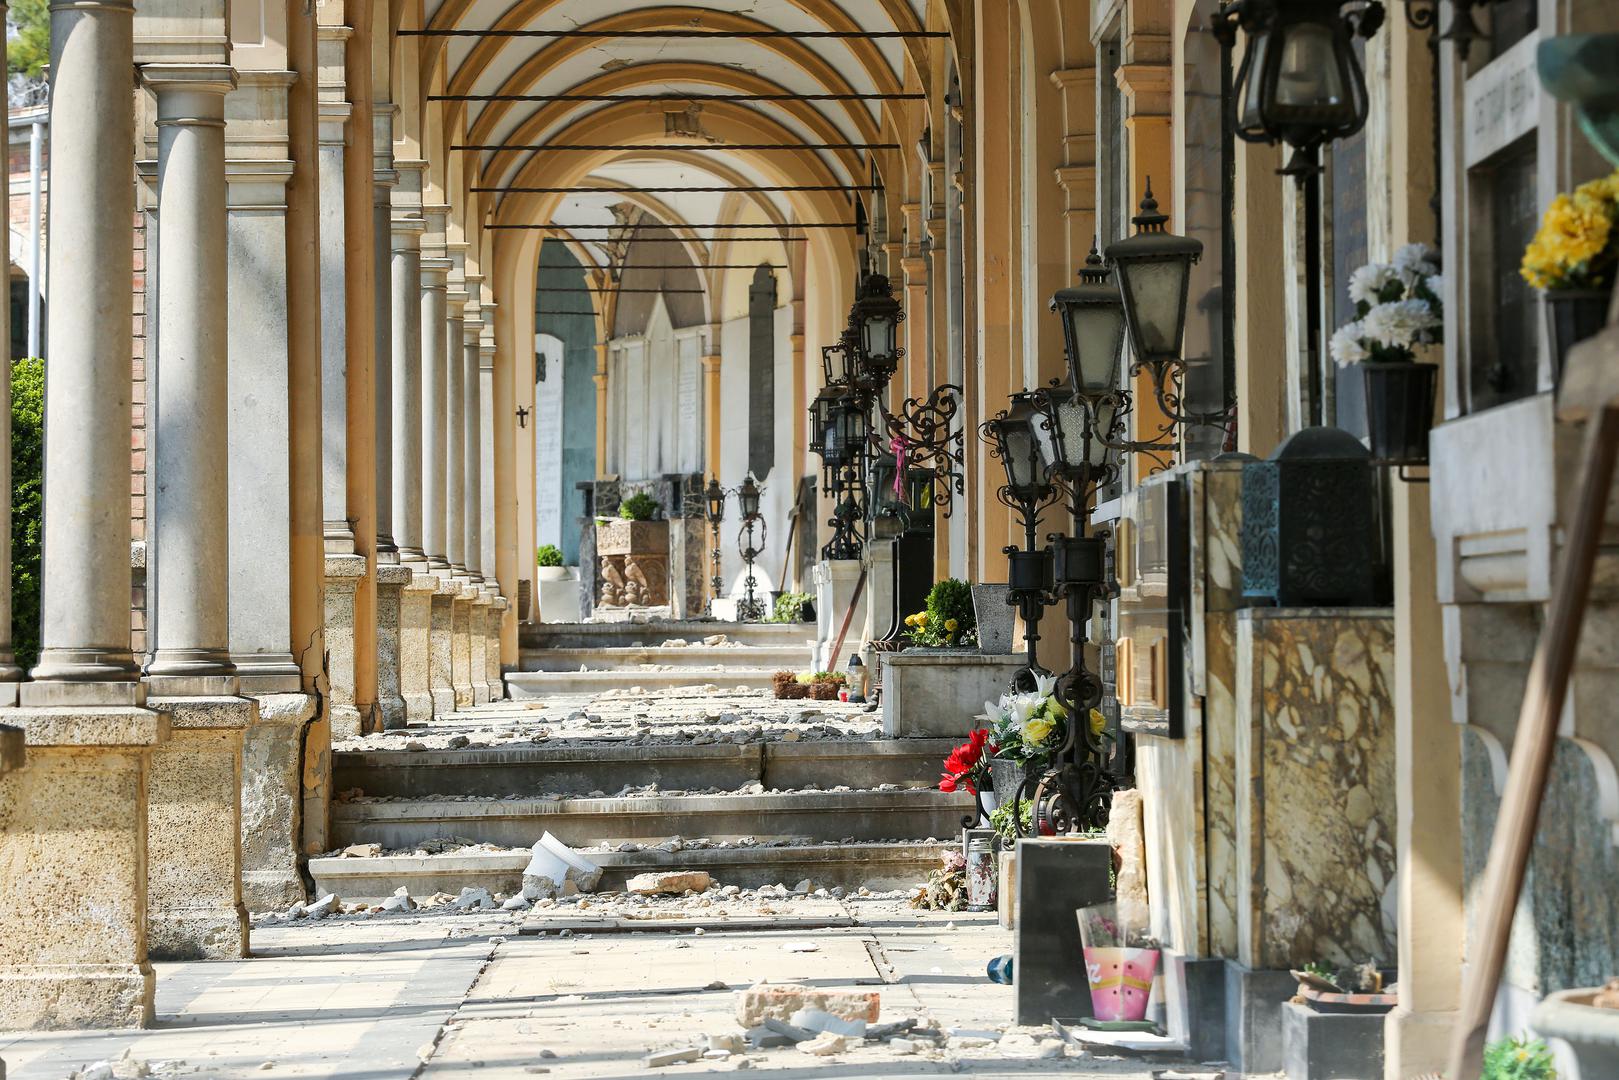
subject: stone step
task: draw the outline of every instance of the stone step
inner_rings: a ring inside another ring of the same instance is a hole
[[[814,623],[740,623],[715,620],[680,620],[663,619],[640,622],[589,623],[523,623],[520,628],[520,649],[554,648],[657,647],[670,638],[698,642],[711,635],[724,634],[729,641],[751,646],[801,646],[816,639],[816,628]]]
[[[929,788],[936,783],[942,762],[958,741],[950,739],[839,739],[791,742],[626,745],[549,743],[477,749],[415,751],[395,750],[339,751],[332,756],[337,791],[360,789],[369,797],[427,798],[432,796],[467,795],[497,798],[553,794],[584,796],[593,791],[655,784],[667,790],[706,789],[737,790],[754,781],[774,789],[838,786],[873,788],[883,784]]]
[[[626,676],[638,675],[640,665],[682,668],[768,668],[805,671],[812,662],[813,647],[807,642],[784,646],[650,647],[572,648],[568,647],[525,648],[521,655],[521,667],[524,672],[577,672],[581,669],[618,671]]]
[[[514,700],[525,700],[572,694],[598,694],[610,690],[638,687],[648,691],[710,685],[726,689],[741,687],[764,690],[771,687],[776,667],[724,667],[704,668],[692,667],[673,670],[521,671],[505,675],[507,696]]]
[[[816,887],[868,888],[877,891],[911,887],[925,879],[928,872],[938,867],[948,842],[926,843],[897,841],[861,844],[829,844],[690,849],[672,853],[649,848],[636,852],[590,852],[585,855],[604,869],[600,890],[619,890],[631,875],[655,870],[707,870],[717,883],[752,888],[781,883],[791,888],[807,877]],[[529,859],[528,850],[429,856],[390,856],[375,858],[313,858],[308,865],[318,893],[334,892],[347,901],[377,901],[403,886],[419,898],[439,891],[454,893],[467,886],[482,886],[493,892],[516,893],[521,887],[521,874]]]
[[[452,837],[509,847],[529,847],[547,830],[572,848],[632,842],[654,845],[676,836],[731,842],[750,836],[761,842],[788,840],[815,843],[848,839],[863,841],[956,836],[975,803],[970,794],[911,789],[891,791],[801,791],[755,795],[658,796],[614,798],[361,800],[335,804],[332,809],[333,845],[376,843],[387,849],[414,848],[433,839]]]

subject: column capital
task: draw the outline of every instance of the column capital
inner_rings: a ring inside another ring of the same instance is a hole
[[[139,67],[142,84],[159,95],[158,122],[184,122],[166,118],[163,100],[165,96],[196,94],[203,97],[215,96],[220,99],[219,109],[223,110],[223,96],[237,88],[238,78],[236,70],[227,64],[146,63]]]
[[[448,258],[432,255],[424,255],[421,260],[421,270],[424,289],[445,290],[447,285],[447,276],[452,264]]]
[[[465,321],[464,309],[468,302],[470,294],[460,286],[464,283],[452,280],[447,282],[446,293],[446,300],[449,307],[448,317],[454,319],[458,318]]]

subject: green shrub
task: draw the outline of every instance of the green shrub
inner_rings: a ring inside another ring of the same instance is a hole
[[[644,521],[653,520],[661,509],[660,504],[652,497],[644,492],[638,492],[623,500],[620,505],[619,512],[620,518],[636,521]]]
[[[1491,1043],[1485,1048],[1481,1080],[1556,1080],[1557,1076],[1553,1057],[1545,1043],[1537,1039],[1527,1039],[1509,1036]]]
[[[1021,835],[1028,836],[1033,835],[1033,816],[1034,804],[1032,799],[1021,799],[999,805],[990,815],[990,824],[997,832],[1005,844],[1012,844],[1017,839],[1018,833],[1013,826],[1013,809],[1016,805],[1018,818],[1021,826]]]
[[[935,583],[927,596],[925,611],[906,616],[907,635],[914,644],[929,646],[953,646],[972,645],[977,643],[976,620],[970,585],[958,579],[948,578]]]
[[[772,615],[768,621],[779,623],[790,623],[804,621],[804,607],[811,603],[813,598],[808,592],[788,592],[777,597]]]
[[[537,566],[542,567],[560,567],[564,565],[562,553],[556,545],[546,544],[539,546],[537,550]]]
[[[43,430],[44,362],[36,357],[16,360],[12,366],[12,640],[17,663],[26,671],[37,662],[40,639],[40,602],[43,466]]]

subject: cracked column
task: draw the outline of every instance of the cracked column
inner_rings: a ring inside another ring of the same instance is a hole
[[[244,733],[255,721],[255,704],[237,695],[237,678],[230,658],[229,587],[229,457],[219,451],[229,443],[227,245],[224,97],[236,87],[236,74],[228,65],[151,63],[142,67],[143,82],[155,93],[158,154],[156,399],[149,590],[155,651],[146,671],[150,705],[169,716],[172,737],[153,754],[149,789],[148,848],[148,948],[157,959],[225,959],[246,956],[248,924],[241,893],[241,776]]]
[[[135,1027],[152,1022],[154,983],[146,952],[146,787],[152,748],[167,737],[168,717],[141,707],[143,696],[130,646],[129,445],[120,435],[130,425],[134,188],[126,149],[135,146],[131,94],[134,5],[116,0],[57,0],[50,8],[51,78],[50,158],[53,168],[49,278],[60,301],[48,308],[47,420],[43,460],[51,508],[43,533],[42,653],[34,681],[20,686],[21,708],[0,711],[0,723],[23,729],[28,766],[0,779],[0,1029]],[[93,898],[95,902],[55,905],[48,918],[40,917],[41,897]]]

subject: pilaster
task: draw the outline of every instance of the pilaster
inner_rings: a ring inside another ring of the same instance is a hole
[[[403,729],[408,721],[406,700],[403,695],[402,642],[403,589],[414,577],[409,567],[398,563],[379,564],[377,574],[378,664],[378,695],[384,731]]]
[[[480,365],[481,339],[484,323],[483,309],[475,302],[468,307],[468,315],[463,324],[463,337],[460,347],[464,394],[461,435],[463,447],[462,489],[463,493],[463,547],[468,577],[475,584],[483,583],[482,532],[482,465],[482,393]],[[475,298],[481,294],[481,276],[468,275],[467,282],[470,293]]]
[[[471,669],[472,649],[470,638],[472,633],[472,604],[478,593],[477,589],[463,579],[456,579],[458,591],[451,596],[451,685],[455,709],[471,708],[475,700]]]
[[[434,700],[430,690],[431,636],[433,600],[439,585],[439,579],[429,574],[414,574],[401,588],[399,643],[399,671],[400,693],[404,703],[407,722],[425,722],[434,716]]]
[[[716,353],[701,358],[705,429],[705,466],[708,474],[715,477],[719,475],[722,459],[721,414],[722,410],[721,387],[722,357]],[[712,338],[717,346],[719,337],[716,333]],[[598,423],[603,418],[598,414]]]
[[[495,397],[494,384],[495,348],[493,338],[493,304],[486,304],[484,333],[480,340],[478,352],[480,400],[479,469],[478,487],[480,507],[478,517],[480,558],[483,577],[486,584],[497,580],[496,554],[496,531],[494,525],[494,445],[496,426],[493,410]]]
[[[448,401],[447,344],[448,330],[448,275],[453,266],[445,244],[446,205],[423,205],[426,228],[422,238],[420,309],[421,390],[420,445],[422,485],[422,533],[430,571],[448,573],[448,441],[447,437]]]
[[[489,625],[492,618],[492,605],[487,588],[478,588],[470,609],[469,628],[469,669],[474,705],[486,704],[490,699],[491,684],[489,678],[488,647]]]
[[[424,161],[397,161],[398,182],[392,192],[391,245],[391,391],[391,501],[393,542],[397,545],[400,561],[425,572],[427,565],[423,536],[422,407],[421,239],[426,229],[420,198]]]
[[[486,653],[487,675],[491,701],[505,700],[506,696],[500,654],[503,622],[511,602],[498,592],[490,592],[491,609],[486,628]]]
[[[354,108],[346,98],[344,54],[352,31],[342,24],[342,0],[321,4],[317,49],[319,68],[318,96],[319,288],[321,322],[322,494],[325,549],[329,555],[354,554],[355,542],[348,505],[348,372],[347,283],[348,238],[344,197],[348,126]]]

